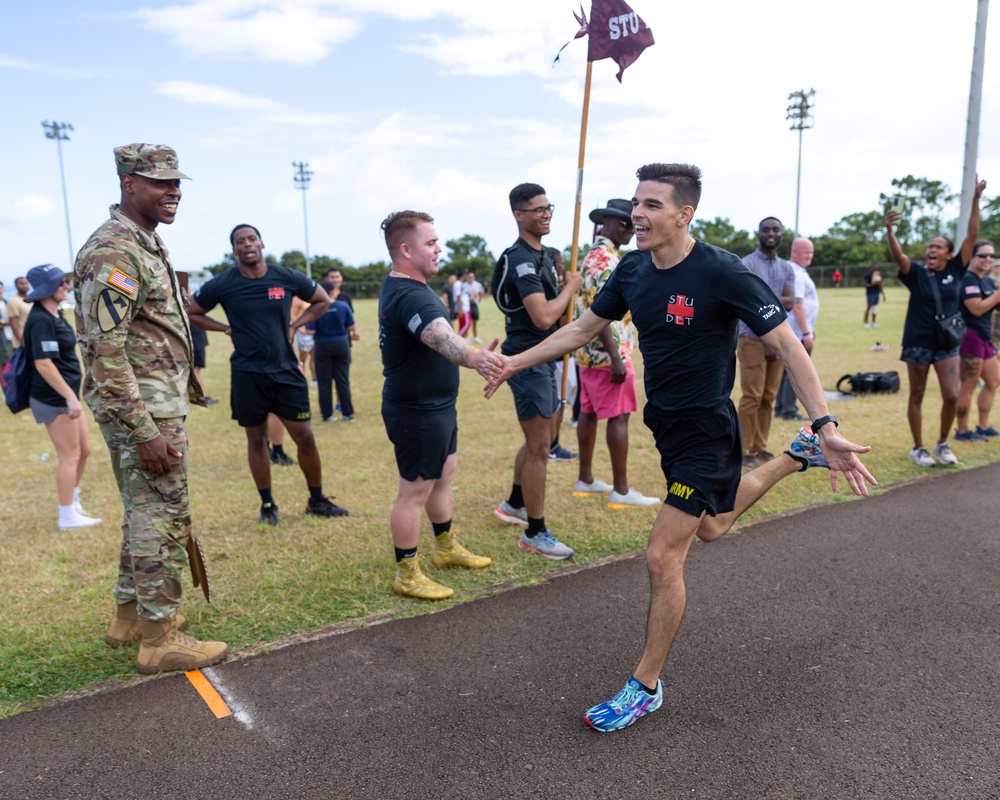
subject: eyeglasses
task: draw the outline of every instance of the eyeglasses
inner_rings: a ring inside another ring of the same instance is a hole
[[[975,257],[984,258],[989,258],[991,259],[995,257],[995,253],[977,253]]]
[[[555,206],[550,204],[551,205],[537,207],[528,209],[518,209],[523,213],[530,213],[539,216],[553,216]]]
[[[69,280],[64,278],[61,283],[61,286],[69,287],[71,284]]]

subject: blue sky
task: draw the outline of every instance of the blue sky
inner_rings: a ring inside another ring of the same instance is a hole
[[[543,184],[557,209],[549,244],[570,243],[586,45],[575,41],[553,69],[552,56],[575,32],[574,3],[552,0],[283,0],[177,0],[173,2],[61,1],[6,4],[0,27],[0,100],[4,109],[0,195],[0,278],[7,284],[38,262],[66,266],[69,258],[55,143],[44,136],[42,120],[70,121],[76,129],[63,145],[73,245],[78,250],[119,196],[111,148],[134,141],[166,143],[177,149],[182,170],[190,175],[175,225],[160,228],[178,270],[216,262],[228,251],[228,231],[240,221],[258,226],[270,253],[303,247],[302,196],[294,187],[292,161],[306,160],[315,173],[308,194],[310,250],[358,264],[386,258],[378,224],[389,211],[412,207],[433,214],[442,239],[478,233],[497,255],[517,235],[506,199],[511,186],[528,180]],[[912,173],[960,185],[976,8],[975,0],[829,3],[635,0],[633,5],[658,40],[616,83],[613,61],[595,63],[583,194],[584,214],[610,197],[632,197],[636,167],[650,161],[691,161],[704,170],[703,218],[725,217],[750,230],[766,214],[794,221],[797,142],[784,117],[790,91],[815,88],[815,127],[804,134],[801,230],[819,235],[846,213],[874,208],[892,178]],[[999,19],[988,38],[979,164],[991,197],[1000,192]]]

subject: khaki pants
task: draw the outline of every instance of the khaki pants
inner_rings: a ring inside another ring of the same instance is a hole
[[[766,360],[764,346],[760,341],[746,337],[739,337],[737,350],[742,394],[738,409],[744,454],[766,449],[773,413],[773,405],[779,386],[783,369],[782,362],[776,358]]]

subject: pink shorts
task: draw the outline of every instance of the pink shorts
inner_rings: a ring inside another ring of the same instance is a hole
[[[581,413],[596,414],[600,421],[635,412],[637,408],[634,367],[632,361],[626,362],[627,374],[623,384],[612,384],[610,380],[610,367],[579,368],[580,406]]]

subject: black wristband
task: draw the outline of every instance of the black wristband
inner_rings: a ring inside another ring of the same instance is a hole
[[[820,429],[825,425],[832,422],[837,427],[839,427],[839,423],[837,419],[834,415],[826,415],[815,420],[811,425],[811,429],[813,433],[818,435]]]

